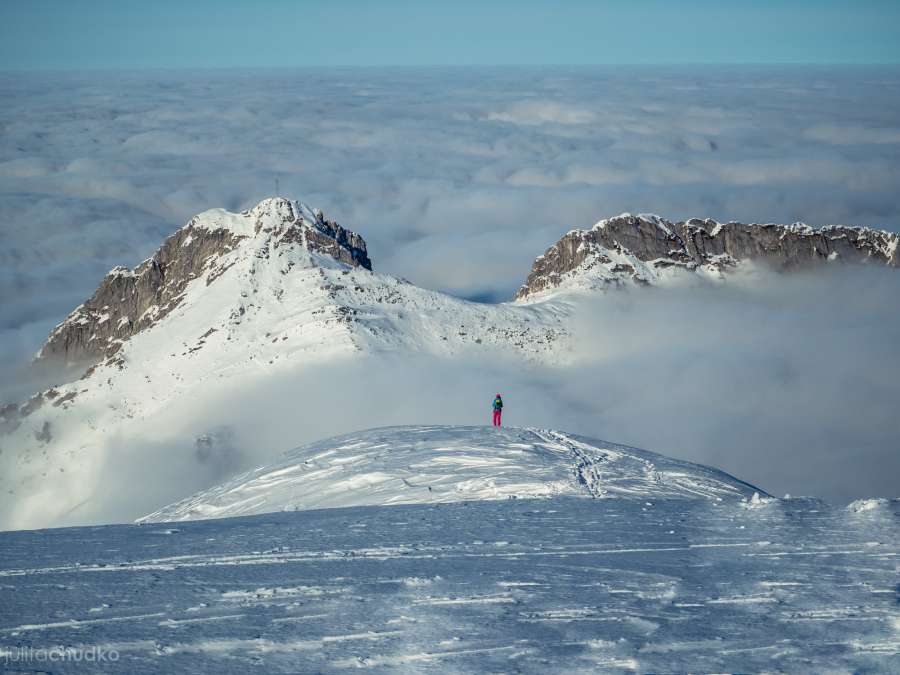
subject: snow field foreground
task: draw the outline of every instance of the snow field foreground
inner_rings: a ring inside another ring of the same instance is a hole
[[[560,496],[547,499],[356,507],[171,524],[125,525],[0,533],[0,665],[21,670],[48,666],[20,660],[30,650],[98,648],[117,655],[116,663],[55,662],[53,672],[340,672],[360,669],[375,672],[898,672],[900,668],[900,611],[897,586],[900,545],[900,502],[894,499],[864,510],[837,508],[815,500],[589,499]]]
[[[563,495],[602,498],[749,498],[762,491],[717,470],[630,447],[549,430],[534,429],[440,426],[407,426],[362,431],[308,444],[287,452],[280,460],[237,476],[216,487],[201,492],[145,516],[142,521],[178,521],[332,507],[544,497]]]

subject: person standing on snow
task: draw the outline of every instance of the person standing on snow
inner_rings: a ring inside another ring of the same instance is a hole
[[[492,405],[493,411],[493,426],[500,427],[501,425],[501,419],[503,404],[503,402],[500,394],[498,393],[495,398]]]

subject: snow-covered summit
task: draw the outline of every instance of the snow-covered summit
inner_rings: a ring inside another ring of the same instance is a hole
[[[520,300],[540,299],[557,289],[595,289],[631,283],[645,285],[657,283],[685,271],[719,277],[728,270],[749,261],[759,261],[780,271],[839,261],[866,262],[893,267],[900,266],[898,251],[899,234],[869,228],[834,225],[816,229],[803,223],[785,224],[746,224],[693,218],[686,221],[673,222],[654,214],[624,214],[602,220],[587,230],[572,230],[535,260],[529,276],[515,296]]]
[[[77,308],[53,330],[38,356],[38,360],[62,359],[68,362],[94,363],[119,351],[125,340],[155,324],[186,300],[188,294],[199,295],[192,286],[211,286],[232,266],[255,259],[275,259],[285,274],[295,268],[334,267],[340,264],[372,270],[365,243],[361,236],[325,219],[322,213],[300,202],[281,198],[268,198],[246,211],[233,213],[220,209],[211,209],[196,216],[167,239],[153,256],[133,269],[117,267],[110,271],[91,298]]]
[[[190,520],[331,507],[449,502],[563,496],[642,499],[749,498],[761,491],[721,471],[626,446],[550,430],[482,427],[420,426],[382,428],[350,434],[305,445],[286,453],[280,460],[239,475],[222,484],[165,507],[140,519],[146,522]]]

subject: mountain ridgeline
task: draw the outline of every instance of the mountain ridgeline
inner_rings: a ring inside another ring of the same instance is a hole
[[[693,219],[674,223],[658,216],[622,214],[599,222],[591,230],[571,230],[536,260],[526,281],[515,295],[518,300],[540,297],[560,287],[617,285],[628,281],[640,284],[652,284],[675,271],[690,271],[711,274],[721,274],[745,261],[757,261],[779,271],[790,271],[833,262],[860,262],[899,267],[898,234],[864,227],[830,226],[817,229],[801,223],[788,225],[766,224],[721,223],[708,219]]]
[[[536,300],[567,288],[598,289],[626,284],[654,284],[682,271],[720,275],[746,261],[758,261],[783,272],[834,262],[861,262],[898,267],[898,234],[864,227],[828,226],[818,229],[799,223],[789,225],[721,223],[706,218],[672,222],[658,216],[624,214],[600,221],[589,230],[572,229],[535,261],[525,282],[516,294],[516,300]],[[154,256],[132,269],[117,267],[109,272],[93,295],[52,331],[37,357],[38,361],[62,360],[92,364],[114,355],[131,336],[155,324],[184,302],[190,282],[200,278],[208,287],[234,262],[225,255],[240,246],[252,245],[264,253],[270,243],[277,247],[295,243],[309,251],[329,256],[339,263],[372,271],[364,238],[323,217],[322,211],[288,199],[270,198],[237,215],[216,209],[197,215],[166,240]]]
[[[297,242],[310,251],[324,253],[347,265],[372,270],[364,238],[324,218],[321,211],[284,199],[269,199],[240,214],[233,214],[217,209],[193,217],[186,225],[170,236],[153,256],[133,269],[118,266],[109,272],[91,298],[74,310],[50,335],[38,355],[38,361],[61,358],[68,362],[96,362],[117,352],[129,337],[155,324],[183,302],[189,282],[202,277],[209,286],[228,268],[230,262],[222,259],[247,239],[257,239],[262,251],[269,240],[277,247]]]

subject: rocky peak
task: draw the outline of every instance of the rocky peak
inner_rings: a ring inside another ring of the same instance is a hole
[[[674,223],[655,215],[626,214],[602,220],[589,230],[571,230],[536,260],[526,281],[516,294],[516,299],[524,299],[560,286],[583,283],[594,286],[616,285],[626,282],[651,284],[671,269],[720,273],[744,260],[758,260],[777,270],[789,270],[837,261],[866,262],[895,267],[900,266],[897,234],[865,227],[831,226],[816,229],[802,223],[788,225],[766,224],[720,223],[710,219],[691,219]]]
[[[109,272],[91,298],[77,308],[53,330],[37,356],[36,361],[62,360],[66,362],[92,364],[115,354],[125,340],[157,322],[181,304],[191,283],[201,281],[208,286],[240,260],[240,249],[271,250],[299,247],[312,254],[304,261],[307,268],[331,259],[349,266],[372,269],[363,237],[323,217],[323,213],[300,202],[279,198],[270,198],[241,213],[231,213],[222,209],[212,209],[194,217],[183,227],[166,239],[158,251],[135,268],[117,267]]]
[[[261,234],[275,236],[277,240],[277,246],[296,242],[301,244],[310,251],[327,254],[338,261],[354,267],[362,267],[371,271],[372,266],[367,254],[366,243],[360,235],[345,229],[334,221],[326,220],[322,211],[318,209],[312,209],[302,202],[292,201],[281,198],[274,198],[265,200],[247,212],[247,216],[254,220],[254,233],[257,237]]]

